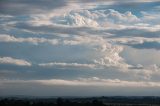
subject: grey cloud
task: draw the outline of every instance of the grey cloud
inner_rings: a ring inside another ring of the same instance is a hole
[[[129,69],[144,69],[144,67],[140,64],[139,64],[136,66],[129,67]]]
[[[160,34],[160,31],[156,31],[152,32],[154,31],[150,31],[143,29],[145,30],[141,29],[131,28],[128,28],[119,30],[117,29],[118,30],[112,29],[113,30],[108,30],[108,32],[113,34],[113,36],[111,36],[112,38],[123,37],[140,37],[151,38],[155,38],[160,37],[159,32]]]
[[[75,1],[84,3],[93,2],[116,2],[120,3],[129,2],[155,2],[159,0],[131,0],[133,1],[127,0],[75,0]]]
[[[142,95],[146,96],[155,95],[153,96],[158,96],[160,95],[159,91],[159,87],[147,87],[149,88],[139,87],[137,90],[137,87],[107,87],[107,90],[106,87],[91,87],[87,86],[87,87],[82,86],[82,87],[77,86],[73,87],[67,86],[46,86],[38,84],[33,83],[23,84],[25,83],[19,84],[13,84],[9,83],[11,84],[6,84],[5,87],[1,87],[0,89],[0,93],[2,96],[17,95],[35,96],[71,96],[100,96],[104,95],[109,96],[115,96],[119,95],[130,96],[142,96]],[[32,89],[32,90],[29,89],[33,88]]]
[[[82,26],[84,27],[74,27],[64,26],[54,25],[38,26],[34,26],[30,24],[26,23],[16,23],[14,27],[18,29],[21,29],[30,31],[34,32],[38,34],[39,33],[51,34],[56,33],[57,35],[60,34],[67,34],[71,35],[71,37],[74,35],[78,35],[82,36],[88,34],[93,35],[108,36],[112,35],[113,34],[109,33],[109,31],[104,29],[100,29],[88,27]]]
[[[159,38],[160,36],[159,34],[160,32],[159,30],[155,31],[150,31],[146,29],[138,29],[138,27],[136,28],[132,28],[116,29],[102,29],[98,28],[84,27],[85,26],[81,27],[74,27],[60,26],[54,25],[38,26],[34,26],[30,24],[26,23],[23,23],[19,22],[21,23],[16,23],[14,27],[20,29],[24,29],[30,31],[32,31],[36,33],[50,33],[48,34],[55,33],[63,34],[80,35],[88,34],[93,35],[98,35],[111,38],[115,38],[119,37],[117,38],[126,37],[137,37],[154,38]]]
[[[124,1],[118,0],[113,0],[117,2],[115,2],[112,4],[104,5],[106,4],[98,6],[96,9],[109,9],[111,8],[116,10],[120,12],[123,12],[130,11],[138,16],[139,16],[143,15],[139,12],[144,11],[148,11],[153,9],[154,7],[159,5],[160,4],[159,0],[148,0],[150,2],[147,2],[147,0],[132,0],[133,1],[127,0],[122,0]]]
[[[31,67],[22,66],[4,65],[0,65],[0,71],[1,75],[0,78],[3,79],[16,79],[27,80],[34,79],[32,80],[45,79],[61,78],[64,79],[74,79],[78,77],[90,77],[95,76],[103,78],[112,78],[110,79],[118,78],[122,80],[133,80],[135,79],[133,75],[130,75],[130,73],[123,73],[119,71],[117,71],[117,69],[110,68],[104,69],[100,69],[80,68],[66,68],[48,67],[41,67],[36,65],[32,65]]]
[[[130,46],[134,48],[141,49],[153,49],[160,50],[160,43],[158,42],[144,42],[141,44],[127,44]]]
[[[43,13],[41,12],[45,13],[47,11],[61,7],[65,6],[66,5],[67,5],[65,0],[53,0],[55,1],[51,0],[33,0],[35,1],[31,0],[1,0],[0,3],[0,13],[3,14],[18,15],[32,14],[37,13]]]
[[[93,79],[85,79],[81,81],[73,80],[63,80],[59,79],[47,80],[1,80],[0,84],[0,91],[1,95],[21,95],[40,96],[78,96],[98,96],[105,95],[109,96],[124,95],[126,96],[133,95],[139,96],[144,95],[155,95],[159,96],[159,83],[157,82],[152,82],[140,81],[142,82],[134,81],[122,81],[117,79],[113,80],[107,80],[107,79],[103,81],[94,87],[89,85],[94,85],[94,81],[95,82],[100,79],[95,78]],[[108,86],[106,85],[110,82],[111,85],[122,85],[122,86]],[[57,81],[57,85],[56,86],[48,85],[46,85],[50,83],[52,84],[56,83]],[[79,84],[81,84],[81,86],[71,86],[75,84],[76,81],[76,85]],[[85,81],[88,82],[86,86],[83,85],[85,85]],[[127,83],[127,86],[123,86],[124,85],[126,85]],[[102,86],[99,85],[103,84],[102,85]],[[29,89],[32,88],[32,90]]]

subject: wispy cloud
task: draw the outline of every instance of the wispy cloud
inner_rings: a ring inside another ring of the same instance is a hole
[[[1,33],[0,38],[0,42],[9,42],[22,43],[26,42],[34,44],[43,43],[49,43],[54,45],[58,44],[58,39],[52,39],[38,38],[34,37],[24,38],[19,37],[19,38],[13,36],[7,35],[2,34],[4,35],[2,35]]]
[[[57,62],[54,62],[50,63],[43,63],[39,64],[39,66],[46,67],[54,67],[67,68],[92,68],[92,69],[96,68],[96,65],[94,64],[87,64],[73,63],[61,63]]]
[[[0,57],[0,64],[9,64],[21,66],[31,66],[32,64],[31,63],[27,61],[22,59],[18,59],[10,57]]]

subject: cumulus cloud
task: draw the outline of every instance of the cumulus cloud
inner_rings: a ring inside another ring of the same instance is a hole
[[[88,36],[79,36],[77,37],[76,37],[71,40],[64,41],[65,44],[75,45],[80,44],[85,44],[89,45],[95,49],[98,54],[99,55],[100,55],[98,59],[94,59],[94,63],[101,67],[118,67],[123,69],[127,69],[130,65],[127,64],[119,54],[123,51],[123,47],[118,45],[112,45],[108,40],[103,38],[104,37],[92,36],[94,37]]]
[[[95,63],[105,67],[118,67],[122,69],[127,69],[130,65],[126,63],[125,62],[123,58],[119,55],[123,50],[123,47],[121,46],[113,45],[115,46],[108,44],[110,45],[104,44],[103,44],[101,49],[100,49],[97,51],[101,50],[101,54],[102,56],[98,59],[93,61],[95,62]]]
[[[96,8],[98,9],[88,9],[76,10],[72,10],[63,14],[57,16],[50,14],[46,16],[47,15],[41,14],[32,16],[31,20],[28,21],[28,23],[34,25],[34,26],[53,25],[61,25],[79,27],[94,27],[98,28],[101,27],[107,29],[127,29],[125,28],[136,29],[152,31],[158,31],[160,30],[158,22],[159,18],[160,17],[156,14],[160,14],[156,12],[149,14],[145,12],[141,12],[142,16],[140,17],[138,17],[131,12],[132,11],[120,12],[113,9],[100,9]]]
[[[159,12],[153,12],[149,13],[142,11],[144,12],[141,12],[142,17],[139,17],[135,15],[130,11],[124,12],[120,12],[113,9],[103,8],[102,9],[96,8],[97,9],[85,10],[87,9],[81,10],[73,10],[65,14],[58,16],[53,17],[49,19],[49,20],[53,22],[52,24],[64,25],[71,26],[96,27],[102,27],[106,29],[125,29],[127,28],[144,30],[151,31],[155,32],[160,30],[159,26],[158,22],[159,24]]]
[[[31,63],[27,61],[22,59],[18,59],[10,57],[0,57],[0,64],[11,64],[21,66],[31,66]]]
[[[53,21],[57,24],[67,25],[78,26],[82,26],[99,27],[97,26],[102,27],[107,27],[116,26],[116,24],[118,24],[117,26],[127,21],[127,24],[137,22],[140,20],[134,15],[130,12],[129,11],[123,14],[124,13],[118,13],[120,12],[110,9],[106,10],[98,10],[92,11],[86,10],[72,11],[64,15],[56,17],[53,18]]]

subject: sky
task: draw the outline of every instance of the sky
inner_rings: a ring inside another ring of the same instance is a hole
[[[16,95],[35,96],[160,96],[160,16],[160,0],[1,0],[0,3],[0,96],[12,96]]]

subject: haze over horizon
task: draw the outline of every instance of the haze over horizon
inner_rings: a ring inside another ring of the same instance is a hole
[[[14,95],[45,96],[160,96],[160,16],[160,0],[33,0],[1,0],[0,3],[0,96]]]

